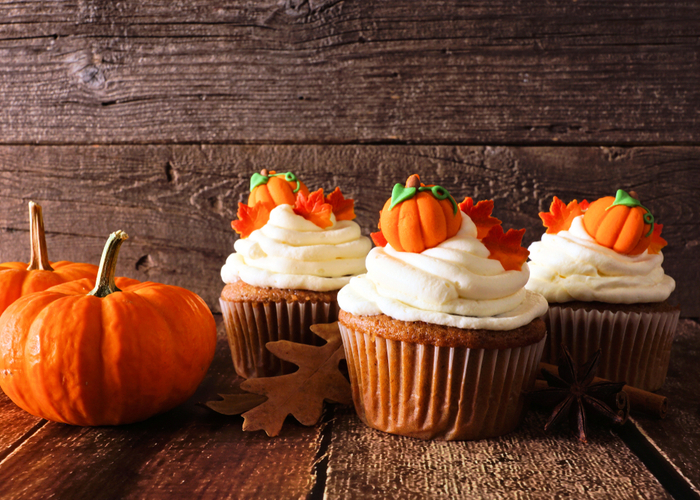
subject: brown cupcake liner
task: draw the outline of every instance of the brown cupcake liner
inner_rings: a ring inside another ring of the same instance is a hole
[[[520,421],[526,392],[532,390],[546,337],[536,343],[517,348],[497,349],[472,349],[464,347],[442,347],[391,340],[352,330],[340,323],[340,329],[344,345],[356,411],[365,424],[380,431],[423,439],[460,440],[473,440],[502,435],[514,429]]]
[[[570,352],[574,361],[580,364],[589,359],[599,347],[602,351],[597,373],[598,377],[621,382],[648,391],[658,390],[664,383],[669,365],[671,346],[681,310],[645,313],[633,312],[574,309],[561,305],[550,305],[548,313],[544,316],[548,332],[548,339],[543,355],[542,361],[557,365],[561,346],[565,345]]]
[[[237,374],[246,378],[277,376],[294,372],[298,368],[295,364],[279,359],[267,350],[265,346],[267,342],[283,340],[312,345],[322,345],[325,341],[311,332],[309,326],[318,323],[330,323],[338,320],[338,302],[234,302],[220,299],[220,303],[234,366]]]

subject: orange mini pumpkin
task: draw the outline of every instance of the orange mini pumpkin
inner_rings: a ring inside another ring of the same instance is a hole
[[[392,192],[392,196],[385,204],[380,215],[380,229],[389,244],[395,249],[399,251],[419,253],[428,248],[434,247],[457,233],[461,226],[462,218],[456,203],[448,191],[439,186],[422,186],[419,176],[414,174],[408,178],[405,187],[400,184],[396,184]]]
[[[178,287],[126,279],[115,281],[114,272],[118,250],[126,234],[118,230],[111,235],[103,253],[96,286],[90,291],[91,282],[85,279],[62,284],[44,291],[24,296],[9,306],[0,319],[0,386],[16,404],[32,414],[51,420],[77,425],[114,425],[139,421],[174,407],[188,399],[202,380],[213,358],[216,344],[216,326],[212,315],[204,301],[192,292]],[[119,291],[117,282],[126,287]]]
[[[586,230],[600,245],[610,248],[621,254],[636,255],[640,254],[647,249],[652,239],[654,218],[650,211],[640,203],[637,198],[620,189],[616,194],[616,198],[612,196],[601,198],[590,204],[583,218],[583,223]]]
[[[29,201],[31,254],[29,265],[25,262],[9,262],[0,264],[0,315],[11,304],[23,295],[40,291],[59,284],[83,278],[90,278],[94,282],[98,268],[92,264],[61,261],[50,263],[48,259],[41,206]]]
[[[308,189],[293,173],[289,172],[277,174],[273,171],[269,172],[264,168],[260,174],[256,173],[251,177],[250,190],[250,194],[248,200],[248,206],[254,207],[256,203],[261,202],[268,205],[277,206],[283,204],[294,205],[296,198],[297,192],[303,192],[305,196],[309,195]]]

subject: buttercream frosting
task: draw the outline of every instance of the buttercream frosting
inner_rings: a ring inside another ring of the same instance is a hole
[[[340,308],[355,315],[373,315],[384,314],[401,321],[421,321],[466,329],[511,330],[527,324],[547,311],[547,303],[543,297],[523,288],[529,277],[529,269],[525,263],[520,271],[506,271],[498,260],[489,259],[490,252],[477,237],[477,227],[467,215],[461,212],[462,224],[457,234],[438,245],[420,253],[400,252],[390,246],[372,248],[366,259],[367,273],[354,278],[337,294]]]
[[[280,205],[271,210],[268,222],[261,228],[252,232],[247,238],[238,239],[234,245],[235,252],[229,255],[221,271],[221,277],[226,284],[241,280],[252,286],[321,291],[336,290],[347,284],[352,276],[365,272],[364,259],[371,247],[369,238],[362,236],[359,224],[349,220],[336,221],[335,216],[331,215],[332,226],[324,229],[296,214],[290,205]]]
[[[658,302],[666,300],[675,288],[675,281],[662,270],[663,253],[651,254],[647,250],[636,256],[621,254],[599,244],[587,232],[583,224],[583,216],[574,217],[570,229],[553,234],[544,234],[539,242],[532,243],[529,248],[531,276],[525,288],[542,294],[549,302],[556,303],[572,301],[598,301],[610,303],[639,303]]]

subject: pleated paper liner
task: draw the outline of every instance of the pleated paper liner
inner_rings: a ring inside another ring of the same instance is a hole
[[[284,340],[312,345],[322,345],[324,341],[310,331],[309,326],[318,323],[330,323],[337,320],[338,312],[338,302],[234,302],[220,299],[221,308],[235,370],[238,375],[247,378],[276,376],[294,372],[298,369],[295,364],[281,360],[269,352],[265,347],[266,342]]]
[[[442,347],[391,340],[352,330],[340,323],[340,329],[344,344],[356,411],[365,424],[380,431],[423,439],[460,440],[473,440],[502,435],[514,429],[520,421],[526,392],[532,389],[546,337],[538,342],[521,347],[502,349],[472,349],[464,347]]]
[[[566,345],[576,363],[583,363],[600,347],[602,351],[597,376],[614,381],[624,381],[628,385],[649,391],[657,390],[662,386],[665,380],[669,364],[672,343],[681,310],[662,312],[634,312],[573,309],[569,307],[550,304],[549,312],[544,316],[548,332],[548,339],[542,361],[557,365],[561,344]]]

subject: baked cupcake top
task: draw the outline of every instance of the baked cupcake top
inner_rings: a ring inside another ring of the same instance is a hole
[[[470,197],[458,205],[449,193],[439,186],[423,186],[416,175],[411,177],[405,186],[396,185],[380,216],[380,231],[372,235],[378,247],[372,249],[366,259],[367,273],[354,278],[337,294],[340,308],[355,315],[370,316],[383,314],[402,321],[420,321],[465,329],[511,330],[529,323],[546,312],[547,304],[543,297],[523,288],[528,279],[527,251],[519,245],[525,230],[504,232],[499,220],[491,216],[493,201],[482,201],[475,206]]]
[[[572,201],[567,205],[554,196],[549,212],[539,213],[547,230],[539,242],[535,242],[529,247],[531,276],[525,288],[543,294],[550,303],[560,303],[572,301],[594,301],[623,304],[661,302],[667,299],[675,287],[675,281],[662,270],[663,255],[660,250],[667,244],[661,236],[662,225],[657,223],[649,210],[637,199],[636,194],[618,190],[616,197],[604,197],[592,203]]]
[[[235,253],[230,254],[220,273],[225,284],[241,280],[251,286],[319,291],[337,290],[349,282],[350,278],[365,271],[364,260],[371,246],[369,238],[362,236],[359,225],[353,221],[355,217],[353,200],[345,198],[337,187],[329,196],[324,196],[322,188],[312,193],[291,173],[278,174],[264,170],[251,178],[251,193],[248,206],[239,202],[238,220],[232,222],[232,227],[242,236],[234,244]]]

